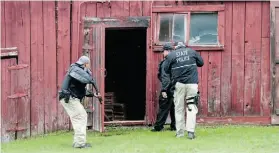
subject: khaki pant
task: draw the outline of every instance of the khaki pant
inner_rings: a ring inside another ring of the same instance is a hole
[[[86,137],[87,119],[87,113],[84,108],[79,99],[71,97],[68,103],[65,103],[64,99],[63,99],[60,101],[68,115],[69,115],[74,131],[74,140],[73,142],[74,146],[78,147],[85,144],[86,142]]]
[[[184,84],[177,82],[175,86],[174,97],[175,112],[176,124],[176,134],[179,136],[184,136],[184,131],[186,130],[189,132],[195,132],[196,120],[196,114],[198,113],[198,109],[196,105],[194,104],[186,105],[185,101],[187,98],[196,96],[198,91],[198,84]],[[187,110],[187,114],[186,129],[185,127],[185,109]],[[195,100],[193,99],[189,100],[186,102],[192,102]],[[192,110],[190,112],[188,109],[188,108]]]

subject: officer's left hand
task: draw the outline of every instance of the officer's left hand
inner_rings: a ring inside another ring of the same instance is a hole
[[[166,92],[162,92],[162,96],[163,98],[167,98],[167,93]]]

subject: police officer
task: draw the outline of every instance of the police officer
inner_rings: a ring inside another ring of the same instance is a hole
[[[171,81],[163,86],[163,95],[169,85],[170,84],[174,85],[175,89],[174,90],[174,103],[175,107],[176,129],[176,137],[184,137],[184,131],[187,130],[189,139],[194,139],[195,137],[196,115],[198,112],[197,104],[198,94],[198,72],[197,67],[202,67],[204,64],[202,57],[194,50],[185,46],[182,42],[177,43],[174,51],[170,53],[166,58],[165,63],[165,67],[164,67],[166,74],[171,75]],[[185,109],[187,112],[186,130],[185,127]],[[185,98],[186,100],[186,108],[185,105]],[[164,82],[164,77],[163,80]]]
[[[100,97],[99,91],[94,80],[93,80],[91,71],[88,68],[90,61],[88,57],[87,56],[83,56],[79,58],[79,59],[76,63],[72,64],[71,65],[66,75],[62,84],[62,88],[59,92],[59,99],[65,110],[69,116],[74,130],[74,136],[73,147],[76,148],[87,148],[91,147],[91,144],[87,143],[86,142],[86,137],[87,117],[87,113],[81,103],[82,99],[86,96],[91,97],[95,96],[96,97]],[[88,83],[92,84],[96,91],[96,93],[94,94],[88,91],[86,91],[86,86]]]
[[[175,118],[174,109],[173,96],[173,92],[171,89],[171,87],[169,87],[166,92],[168,96],[160,94],[159,99],[159,113],[158,111],[156,122],[154,127],[151,131],[155,132],[156,131],[161,131],[164,127],[164,125],[168,116],[168,115],[170,111],[171,123],[170,128],[171,130],[175,130]],[[164,71],[163,67],[164,65],[165,58],[173,48],[173,46],[169,44],[165,44],[163,47],[163,57],[164,57],[163,61],[160,62],[157,76],[161,83],[164,84],[170,82],[168,81],[162,82],[163,78],[162,80],[163,76],[165,79],[163,80],[169,80],[170,78]]]

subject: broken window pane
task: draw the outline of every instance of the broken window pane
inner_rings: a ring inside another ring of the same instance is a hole
[[[190,32],[190,36],[189,45],[217,45],[218,43],[218,29],[217,31],[218,25],[218,14],[216,13],[193,13],[192,15],[191,13]]]
[[[173,15],[171,14],[164,14],[160,15],[160,24],[159,39],[160,42],[169,42],[172,35],[172,19]]]
[[[186,25],[185,20],[185,15],[183,14],[175,14],[174,16],[174,20],[173,24],[174,22],[173,37],[173,41],[180,41],[185,42],[185,31],[187,23]]]

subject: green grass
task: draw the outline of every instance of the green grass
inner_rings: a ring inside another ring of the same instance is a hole
[[[150,129],[146,128],[111,128],[105,133],[99,134],[101,133],[88,132],[88,141],[94,146],[89,149],[73,149],[71,146],[73,137],[72,132],[65,132],[55,133],[42,137],[33,138],[28,140],[21,140],[9,143],[2,144],[2,152],[5,153],[279,153],[279,132],[278,127],[246,126],[227,126],[209,127],[201,126],[197,128],[197,139],[193,140],[189,140],[185,138],[178,139],[174,137],[175,132],[166,131],[155,133],[150,132]]]

